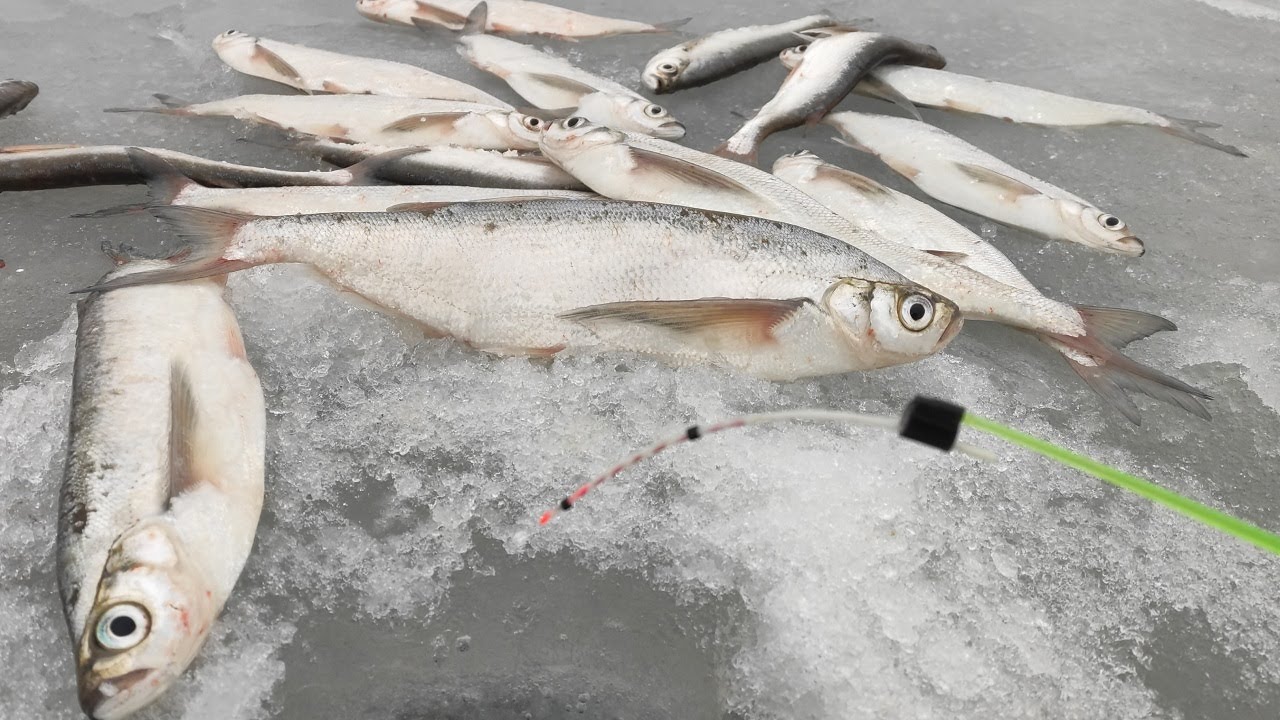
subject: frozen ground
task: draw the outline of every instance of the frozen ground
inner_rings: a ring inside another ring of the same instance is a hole
[[[655,21],[695,14],[691,32],[800,15],[822,7],[939,46],[957,70],[1224,123],[1219,136],[1253,155],[1245,161],[1133,127],[1064,133],[927,113],[927,118],[1120,214],[1148,240],[1149,256],[1129,262],[1000,230],[994,239],[1045,291],[1077,301],[1147,309],[1176,319],[1182,330],[1140,343],[1134,355],[1211,391],[1215,421],[1206,424],[1147,401],[1142,429],[1104,408],[1046,348],[996,327],[970,327],[945,356],[891,371],[778,386],[708,369],[673,370],[630,357],[540,363],[480,356],[448,342],[420,340],[288,267],[245,272],[230,284],[269,402],[268,501],[254,554],[200,661],[146,718],[375,717],[404,718],[953,718],[1042,717],[1273,718],[1280,715],[1280,562],[1080,476],[1002,447],[1003,462],[988,467],[841,428],[785,427],[726,435],[672,453],[618,481],[548,529],[533,532],[532,519],[567,489],[636,446],[691,419],[799,405],[891,410],[917,392],[944,396],[1279,530],[1276,474],[1280,433],[1280,255],[1276,235],[1280,38],[1276,1],[1176,0],[996,2],[714,3],[608,1],[587,9]],[[96,279],[108,265],[95,249],[103,238],[157,246],[164,233],[144,217],[85,223],[66,214],[142,199],[138,187],[0,195],[0,594],[0,706],[6,719],[76,717],[71,656],[56,595],[52,547],[75,331],[70,290]],[[234,142],[245,131],[222,122],[100,114],[101,107],[148,103],[152,91],[202,99],[273,88],[222,69],[207,43],[226,28],[427,65],[501,93],[506,88],[464,66],[447,43],[361,20],[348,0],[43,2],[0,1],[0,75],[37,80],[43,93],[26,112],[0,123],[0,144],[63,142],[150,144],[260,163],[306,166],[282,152]],[[784,71],[777,65],[665,101],[691,127],[690,143],[711,148],[772,93]],[[623,81],[668,38],[634,37],[555,46]],[[806,146],[830,160],[889,179],[873,161],[833,144],[820,128],[771,140],[766,158]]]

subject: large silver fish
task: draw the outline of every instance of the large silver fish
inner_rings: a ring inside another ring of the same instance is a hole
[[[542,355],[630,351],[654,356],[674,364],[715,364],[778,380],[877,368],[916,360],[943,348],[961,324],[952,303],[911,283],[872,258],[840,241],[784,223],[670,206],[599,200],[541,200],[533,202],[463,204],[411,212],[336,214],[264,218],[193,208],[164,206],[151,209],[193,243],[171,267],[103,282],[95,290],[179,280],[270,263],[309,263],[337,284],[396,314],[416,320],[431,334],[454,337],[480,349],[496,353]]]
[[[1145,313],[1120,310],[1087,314],[1074,307],[1048,299],[1038,292],[1006,284],[947,258],[951,251],[938,248],[933,253],[890,238],[873,224],[843,217],[783,180],[754,167],[663,141],[592,125],[579,117],[552,123],[542,137],[543,152],[602,196],[641,201],[674,203],[711,210],[766,217],[806,227],[852,244],[916,282],[954,301],[967,318],[991,320],[1022,329],[1070,347],[1081,364],[1090,368],[1082,377],[1109,400],[1124,396],[1120,389],[1138,391],[1175,404],[1203,417],[1206,413],[1197,399],[1209,396],[1180,381],[1128,359],[1115,346],[1167,327],[1168,322]]]
[[[485,28],[487,32],[510,35],[528,34],[549,36],[567,40],[639,33],[660,33],[669,32],[687,23],[689,18],[656,24],[596,16],[530,0],[488,0],[489,10]],[[460,29],[476,4],[476,0],[357,0],[356,7],[360,14],[374,21],[394,24],[413,25],[415,20],[429,22],[442,28],[453,30]]]
[[[242,73],[274,81],[308,92],[322,92],[338,94],[370,94],[412,98],[456,100],[512,109],[508,103],[467,84],[412,65],[384,60],[347,55],[253,36],[233,29],[218,35],[213,42],[214,51],[229,66]]]
[[[1078,127],[1128,125],[1151,127],[1173,136],[1241,157],[1247,156],[1239,148],[1219,141],[1199,131],[1205,128],[1220,128],[1218,123],[1167,116],[1137,107],[1094,101],[1027,87],[942,70],[902,65],[885,65],[874,70],[854,89],[858,93],[891,101],[947,111],[982,115],[1027,125],[1055,127]],[[783,51],[780,56],[784,65],[792,69],[799,61],[806,48],[801,45]]]
[[[33,82],[9,79],[0,82],[0,119],[15,114],[27,107],[39,92],[38,86]]]
[[[896,37],[871,32],[850,32],[819,39],[810,44],[800,63],[788,76],[773,98],[724,143],[717,152],[731,158],[753,163],[763,140],[775,132],[818,122],[853,90],[869,71],[884,63],[912,64],[938,68],[944,67],[946,60],[932,47],[910,42]]]
[[[721,30],[661,51],[651,58],[642,72],[642,81],[653,92],[661,94],[702,86],[738,73],[765,62],[780,52],[795,45],[800,31],[833,25],[836,21],[825,13],[771,25],[760,25]]]
[[[581,69],[566,60],[521,43],[483,33],[487,8],[487,2],[479,2],[469,16],[458,38],[460,54],[476,67],[499,77],[522,97],[539,108],[583,116],[595,122],[633,132],[671,139],[683,138],[686,129],[667,110],[621,84]]]
[[[929,124],[914,119],[855,112],[837,112],[822,121],[837,129],[847,145],[870,153],[932,197],[949,204],[1047,238],[1072,242],[1115,254],[1136,257],[1146,252],[1144,244],[1124,221],[1076,195],[1026,173],[963,140]]]
[[[127,146],[31,145],[0,147],[0,191],[36,190],[101,185],[145,183],[146,177],[134,167]],[[390,154],[396,147],[349,158],[347,169],[324,171],[287,171],[255,167],[205,159],[187,154],[158,148],[145,148],[148,152],[157,155],[186,175],[203,184],[220,187],[334,186],[368,183],[386,171],[386,161],[399,156]]]
[[[227,117],[321,137],[382,144],[396,147],[450,145],[483,149],[535,149],[544,120],[505,109],[469,102],[366,95],[321,95],[315,96],[249,95],[202,103],[190,103],[158,93],[162,107],[142,108],[109,108],[106,112],[146,112],[182,116]]]
[[[223,296],[223,282],[212,278],[90,296],[80,306],[69,442],[58,524],[59,586],[75,658],[81,706],[96,720],[120,719],[155,700],[181,675],[196,656],[236,582],[252,546],[263,498],[265,412],[260,384],[247,359],[237,323]],[[164,261],[134,261],[102,278],[104,284],[168,267]]]

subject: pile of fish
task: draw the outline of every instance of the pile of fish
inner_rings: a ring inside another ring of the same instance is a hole
[[[116,266],[90,289],[80,308],[70,437],[58,530],[59,578],[85,712],[96,718],[122,718],[162,695],[197,655],[249,555],[263,498],[264,398],[223,290],[226,274],[269,263],[302,263],[383,310],[483,352],[537,356],[624,351],[657,357],[673,365],[708,364],[779,381],[881,368],[916,361],[945,349],[967,319],[993,321],[1031,334],[1057,351],[1088,385],[1135,424],[1141,418],[1129,392],[1144,393],[1208,420],[1204,392],[1123,355],[1123,346],[1175,325],[1146,312],[1074,304],[1044,295],[995,247],[932,206],[804,151],[780,158],[768,173],[754,164],[770,135],[816,122],[831,126],[845,145],[873,155],[935,200],[1028,232],[1118,255],[1141,256],[1145,245],[1121,219],[921,120],[918,106],[1043,126],[1142,125],[1231,154],[1244,154],[1201,133],[1214,125],[952,73],[935,47],[851,26],[825,14],[712,33],[657,52],[638,76],[654,95],[691,90],[779,58],[791,72],[770,100],[713,154],[677,144],[687,126],[638,91],[507,36],[533,35],[566,40],[673,31],[684,21],[654,25],[581,13],[529,0],[358,0],[360,15],[449,39],[472,66],[501,78],[524,102],[519,106],[431,70],[227,31],[213,39],[213,50],[230,68],[304,93],[252,95],[192,102],[158,94],[159,106],[109,111],[228,118],[272,128],[288,145],[339,167],[329,171],[293,172],[225,163],[156,147],[51,145],[0,147],[0,191],[146,182],[150,202],[89,212],[95,219],[149,211],[187,242],[177,254],[159,260],[108,247]],[[33,82],[0,82],[0,118],[23,110],[39,92]],[[889,101],[905,116],[833,111],[851,92]]]

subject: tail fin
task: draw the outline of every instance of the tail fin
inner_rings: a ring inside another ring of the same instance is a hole
[[[486,30],[488,22],[488,7],[487,2],[481,0],[468,14],[459,33],[461,36],[484,34]]]
[[[1220,124],[1210,122],[1178,118],[1169,116],[1163,116],[1169,124],[1160,128],[1165,133],[1233,155],[1241,157],[1248,157],[1248,155],[1236,147],[1219,141],[1200,132],[1200,129],[1221,127]]]
[[[1178,407],[1205,420],[1210,420],[1210,415],[1201,400],[1212,399],[1210,395],[1173,377],[1128,358],[1119,349],[1131,342],[1161,331],[1177,329],[1170,320],[1147,313],[1122,309],[1079,306],[1079,311],[1087,328],[1084,336],[1040,335],[1041,339],[1062,353],[1076,373],[1097,393],[1115,407],[1136,426],[1141,424],[1140,412],[1125,391],[1139,392]]]
[[[235,237],[239,229],[257,216],[192,207],[160,205],[150,207],[151,212],[167,224],[181,237],[188,241],[188,246],[166,259],[170,267],[116,277],[107,282],[74,292],[81,293],[104,291],[139,285],[176,282],[224,274],[250,267],[258,263],[227,257],[235,248]]]
[[[713,150],[712,153],[720,157],[755,166],[758,160],[759,141],[752,139],[742,139],[740,131]]]
[[[193,103],[162,93],[157,93],[152,96],[161,103],[161,107],[132,108],[126,107],[117,107],[105,108],[103,112],[116,113],[124,113],[141,112],[174,115],[189,115],[193,114],[188,108]]]

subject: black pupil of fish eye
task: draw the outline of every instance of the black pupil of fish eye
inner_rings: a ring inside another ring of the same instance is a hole
[[[529,120],[529,124],[534,127],[538,126],[540,122],[537,118],[530,118]]]
[[[132,618],[125,616],[118,616],[110,621],[108,628],[112,635],[118,637],[127,637],[133,634],[137,628],[137,623]]]
[[[1120,220],[1113,216],[1108,216],[1104,222],[1106,226],[1114,228],[1120,224]]]
[[[570,118],[565,125],[571,129],[579,127],[586,121],[582,117],[574,117]]]
[[[923,303],[915,302],[910,305],[908,312],[912,320],[919,321],[923,319],[926,313],[926,309]]]

